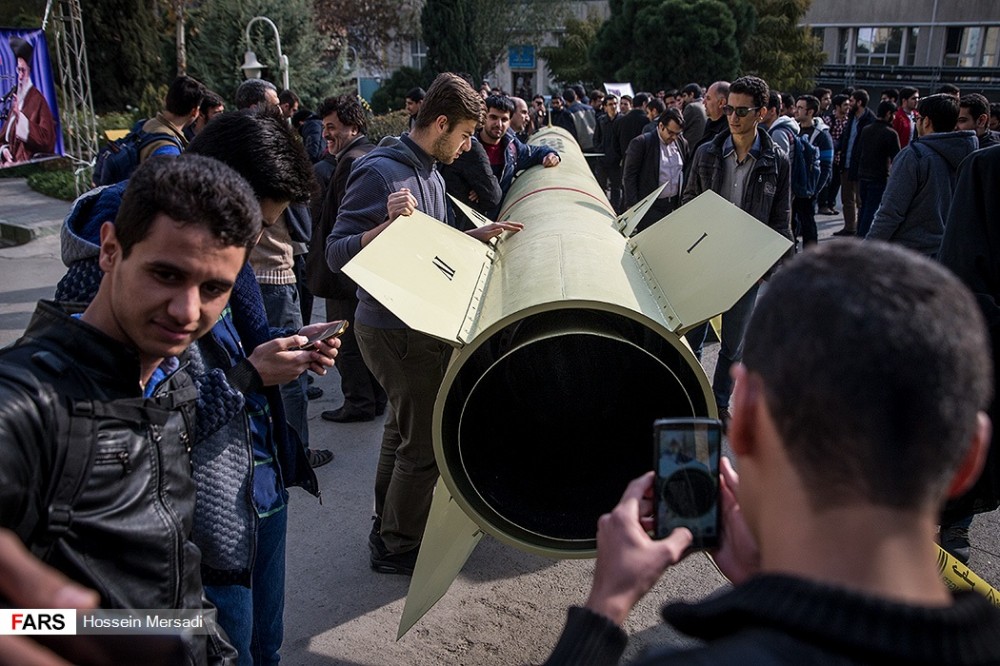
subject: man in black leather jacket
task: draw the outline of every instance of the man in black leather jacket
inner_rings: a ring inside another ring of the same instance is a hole
[[[14,531],[35,555],[70,578],[98,592],[102,608],[135,609],[205,609],[198,548],[190,540],[195,500],[190,458],[195,390],[178,357],[215,323],[226,304],[234,282],[260,232],[262,215],[252,189],[235,171],[215,160],[195,155],[147,160],[131,179],[116,220],[103,223],[99,263],[104,275],[94,301],[77,317],[55,303],[41,302],[23,337],[0,354],[0,523]],[[187,646],[190,663],[225,662],[234,656],[222,633],[194,636]]]

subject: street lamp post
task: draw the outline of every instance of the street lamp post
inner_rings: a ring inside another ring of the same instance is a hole
[[[258,60],[256,54],[251,50],[250,29],[256,21],[262,21],[266,23],[274,30],[279,65],[282,73],[283,89],[289,89],[289,68],[287,56],[282,53],[279,33],[277,27],[271,19],[263,16],[258,16],[251,19],[246,26],[245,36],[247,49],[244,55],[244,63],[241,67],[246,79],[259,78],[264,67]]]

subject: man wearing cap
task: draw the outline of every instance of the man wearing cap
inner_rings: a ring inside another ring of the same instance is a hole
[[[17,76],[17,83],[12,95],[10,114],[0,131],[0,166],[29,160],[36,154],[54,153],[56,144],[55,123],[46,99],[33,85],[30,78],[33,54],[33,48],[30,43],[20,37],[11,37],[9,43],[16,60]]]

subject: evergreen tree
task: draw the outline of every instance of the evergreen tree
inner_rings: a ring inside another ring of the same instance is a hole
[[[539,55],[546,60],[546,66],[550,75],[560,85],[569,83],[582,82],[589,89],[597,86],[601,80],[588,58],[588,51],[604,21],[595,14],[591,14],[585,21],[570,17],[565,20],[565,33],[559,36],[559,46],[544,47],[539,50]]]
[[[806,92],[812,89],[814,76],[826,58],[819,41],[807,27],[798,27],[812,0],[753,0],[759,20],[756,30],[746,42],[743,49],[744,69],[757,74],[766,80],[773,89],[799,93]]]
[[[433,74],[448,71],[470,74],[477,83],[486,72],[482,69],[474,46],[473,21],[469,0],[426,0],[421,16],[421,22],[423,33],[423,40],[427,47],[427,67]]]

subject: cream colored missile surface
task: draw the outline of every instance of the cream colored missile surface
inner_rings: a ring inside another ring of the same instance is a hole
[[[652,423],[657,417],[718,415],[709,382],[680,333],[730,308],[791,246],[791,242],[710,191],[635,236],[629,236],[656,196],[655,192],[621,216],[616,216],[573,139],[562,129],[550,128],[533,135],[531,143],[553,146],[562,156],[559,167],[529,169],[517,178],[503,201],[499,219],[523,222],[525,229],[484,244],[419,212],[393,222],[346,266],[343,271],[412,328],[447,341],[456,347],[437,398],[433,421],[434,449],[441,474],[399,629],[400,637],[446,592],[484,532],[523,550],[555,558],[593,557],[597,517],[612,508],[629,480],[652,468]],[[458,204],[479,226],[490,221]]]

